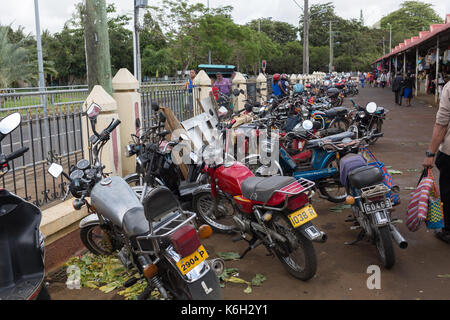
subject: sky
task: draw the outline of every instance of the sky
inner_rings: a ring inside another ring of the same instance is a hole
[[[234,6],[233,17],[236,23],[244,24],[254,19],[265,17],[271,17],[275,20],[282,21],[297,25],[302,10],[291,0],[210,0],[210,7],[229,5]],[[363,0],[359,1],[339,0],[309,0],[310,5],[329,2],[333,2],[338,15],[347,19],[354,18],[359,19],[362,8],[366,26],[372,26],[387,14],[398,9],[403,0]],[[25,27],[25,33],[35,34],[34,0],[0,0],[0,25],[12,25],[15,30],[20,25]],[[71,16],[74,11],[74,5],[81,0],[39,0],[39,7],[41,26],[41,30],[48,30],[52,33],[58,32],[63,28],[64,24]],[[109,3],[115,3],[119,13],[132,15],[134,0],[105,0]],[[433,4],[436,11],[441,17],[445,19],[445,13],[450,13],[450,0],[426,0],[425,2]],[[157,5],[160,0],[149,0],[149,5]],[[196,0],[188,0],[192,2],[202,2],[206,4],[207,0],[200,1]],[[303,0],[296,0],[298,4],[303,5]]]

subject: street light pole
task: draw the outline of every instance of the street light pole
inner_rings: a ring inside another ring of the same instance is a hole
[[[330,46],[330,56],[329,73],[331,74],[333,70],[333,55],[334,57],[333,48],[333,42],[332,25],[332,21],[329,21],[329,28]]]
[[[39,7],[38,0],[34,0],[35,8],[36,37],[37,45],[38,62],[39,82],[39,91],[44,93],[45,89],[45,84],[43,62],[42,47],[40,26]],[[44,126],[45,134],[47,138],[45,139],[46,143],[46,150],[47,152],[51,151],[50,144],[50,133],[48,120],[47,101],[46,95],[42,94],[41,97],[41,103],[43,107],[44,122]]]
[[[210,66],[212,63],[211,49],[210,51],[209,49],[208,56],[208,62]],[[208,12],[209,14],[210,5],[210,1],[208,0],[207,1]]]
[[[309,74],[309,7],[308,0],[304,0],[304,39],[303,44],[304,42],[303,55],[303,74]]]
[[[133,36],[134,42],[133,46],[134,50],[134,75],[139,82],[141,82],[141,68],[140,49],[139,28],[139,7],[137,4],[137,0],[134,0],[134,29]]]
[[[260,40],[261,26],[261,18],[259,18],[258,21],[258,28],[259,38],[258,55],[258,76],[261,72],[261,44]]]

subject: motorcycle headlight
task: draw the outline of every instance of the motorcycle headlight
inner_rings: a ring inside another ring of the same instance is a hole
[[[136,153],[135,149],[136,151],[135,145],[127,145],[125,148],[125,157],[129,158],[130,157],[131,157],[136,154]]]
[[[365,113],[364,112],[360,112],[358,115],[361,119],[364,118],[365,118]]]

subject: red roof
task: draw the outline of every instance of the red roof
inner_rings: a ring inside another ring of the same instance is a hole
[[[398,45],[389,53],[374,62],[378,62],[389,57],[406,51],[421,44],[422,43],[432,38],[445,31],[450,30],[450,14],[447,14],[445,24],[434,24],[430,25],[430,31],[423,31],[419,33],[419,36],[413,37],[409,39],[405,39],[404,42]]]

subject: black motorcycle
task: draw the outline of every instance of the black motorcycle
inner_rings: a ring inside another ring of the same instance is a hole
[[[348,117],[351,124],[350,126],[353,130],[358,132],[358,136],[361,137],[366,136],[370,134],[374,134],[376,136],[368,141],[369,145],[374,145],[378,141],[377,134],[382,133],[382,128],[383,124],[386,119],[386,114],[390,111],[382,107],[378,107],[374,102],[369,103],[364,109],[362,106],[358,105],[351,99],[350,99],[355,109],[350,113]]]
[[[4,189],[0,189],[0,300],[49,300],[50,297],[44,282],[45,273],[44,268],[44,238],[40,231],[40,226],[42,214],[39,208]],[[20,125],[21,117],[19,113],[13,113],[0,121],[0,142]],[[24,155],[30,148],[23,147],[7,155],[0,153],[0,178],[9,171],[9,162]]]

